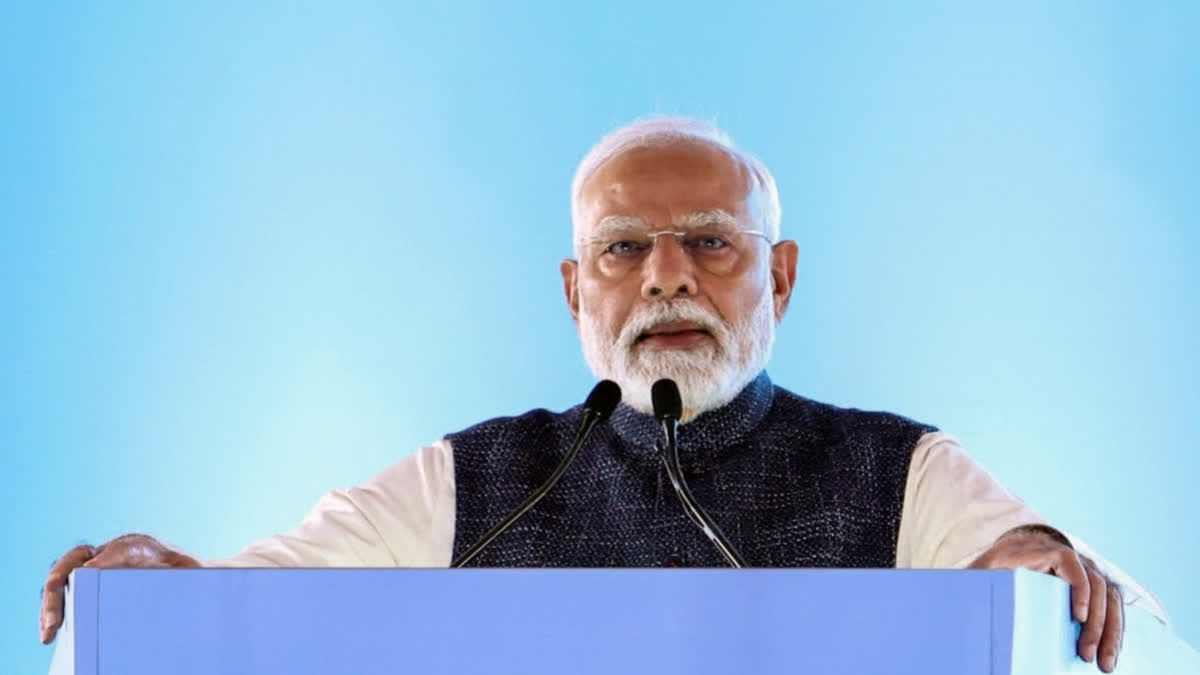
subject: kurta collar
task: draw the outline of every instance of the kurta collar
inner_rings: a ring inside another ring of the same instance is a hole
[[[718,409],[708,411],[679,426],[677,437],[681,458],[712,453],[735,443],[755,429],[769,411],[773,398],[774,386],[764,370],[742,390],[732,401]],[[656,442],[663,439],[662,427],[651,415],[639,412],[622,403],[613,414],[609,424],[617,434],[634,447],[653,453]]]

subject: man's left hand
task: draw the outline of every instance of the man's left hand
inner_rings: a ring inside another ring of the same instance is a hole
[[[1112,673],[1122,644],[1124,628],[1124,608],[1120,589],[1100,572],[1092,560],[1076,552],[1065,537],[1052,528],[1034,525],[1015,528],[1000,537],[990,548],[968,567],[978,569],[1000,569],[1025,568],[1059,577],[1070,583],[1074,618],[1083,625],[1077,647],[1077,654],[1088,663],[1098,658],[1100,670]]]

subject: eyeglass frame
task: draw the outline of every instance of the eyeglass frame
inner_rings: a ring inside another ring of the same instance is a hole
[[[660,236],[671,235],[675,238],[678,245],[685,247],[684,238],[689,235],[706,234],[702,228],[681,231],[671,230],[642,231],[629,230],[615,233],[610,237],[597,237],[579,241],[580,246],[593,246],[599,244],[606,244],[611,245],[622,241],[621,237],[626,234],[630,236],[645,236],[651,240],[650,250],[652,251]],[[760,237],[769,244],[773,243],[770,235],[760,230],[750,230],[732,229],[714,234],[728,235],[743,234]],[[607,252],[607,248],[603,252]]]

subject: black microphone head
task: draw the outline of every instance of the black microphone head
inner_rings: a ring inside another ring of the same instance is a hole
[[[657,381],[652,385],[651,395],[655,419],[661,420],[670,419],[678,421],[682,415],[682,404],[679,389],[673,380],[664,378]]]
[[[583,405],[585,409],[593,412],[598,416],[597,423],[602,423],[611,415],[621,400],[621,389],[615,382],[606,379],[599,382],[590,393]]]

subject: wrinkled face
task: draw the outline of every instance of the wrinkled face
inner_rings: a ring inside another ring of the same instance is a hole
[[[622,386],[624,401],[642,412],[651,412],[650,386],[665,376],[677,382],[684,402],[684,420],[729,402],[765,365],[773,342],[775,325],[786,307],[795,273],[796,245],[788,240],[772,246],[761,233],[760,194],[752,172],[723,149],[701,141],[673,141],[667,144],[625,149],[602,163],[581,187],[576,248],[579,258],[562,262],[562,273],[569,306],[579,328],[585,358],[596,377],[613,379]]]

